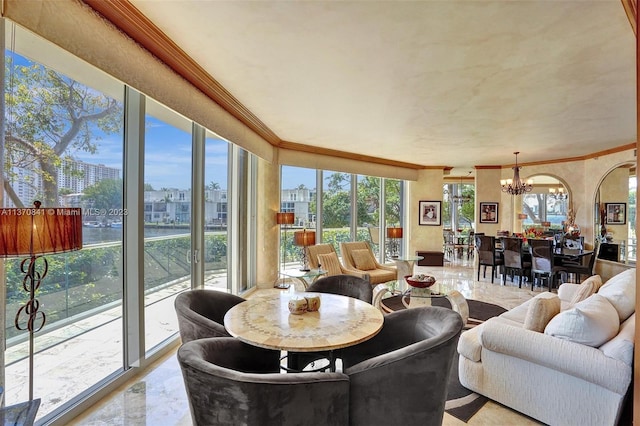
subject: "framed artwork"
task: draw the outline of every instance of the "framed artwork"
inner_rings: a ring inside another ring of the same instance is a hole
[[[419,201],[419,225],[441,226],[441,201]]]
[[[498,223],[498,202],[480,202],[480,223]]]
[[[605,215],[606,224],[615,225],[621,225],[626,224],[626,203],[605,203]]]

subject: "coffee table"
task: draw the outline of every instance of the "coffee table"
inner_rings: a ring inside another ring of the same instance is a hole
[[[297,269],[288,269],[280,272],[280,275],[285,278],[290,278],[296,280],[302,284],[305,291],[308,287],[308,286],[322,276],[326,275],[327,271],[320,269],[312,269],[308,271],[304,271]],[[277,288],[285,289],[289,288],[289,284],[284,283],[280,283],[275,286]]]
[[[393,259],[395,261],[397,269],[397,278],[399,282],[404,279],[405,275],[412,275],[415,262],[419,261],[424,259],[424,256],[417,255],[415,256],[403,256],[397,257]]]
[[[385,304],[385,299],[390,296],[395,296],[399,297],[404,307],[408,309],[428,306],[432,306],[432,299],[441,298],[446,298],[449,302],[453,310],[457,312],[461,315],[464,324],[466,325],[469,319],[469,307],[466,299],[458,290],[451,290],[447,291],[444,287],[437,283],[429,288],[420,288],[408,286],[405,290],[395,292],[387,291],[382,290],[383,294],[378,297],[379,308],[383,311],[389,313],[395,311]]]

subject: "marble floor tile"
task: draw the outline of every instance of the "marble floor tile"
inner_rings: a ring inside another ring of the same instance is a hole
[[[93,425],[100,426],[133,425],[191,425],[191,418],[187,399],[179,366],[174,351],[152,365],[145,374],[124,385],[70,423],[70,425]],[[423,273],[435,276],[439,284],[449,289],[457,289],[467,298],[493,303],[509,309],[518,305],[544,289],[536,288],[534,292],[529,288],[518,288],[518,284],[508,281],[504,286],[498,277],[493,285],[488,277],[476,281],[472,262],[457,259],[441,267],[415,267],[414,273]],[[508,408],[490,401],[466,424],[470,426],[495,425],[535,425],[539,423]],[[461,421],[445,413],[444,425],[465,425]]]

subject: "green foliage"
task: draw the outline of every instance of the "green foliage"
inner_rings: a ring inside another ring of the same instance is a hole
[[[29,66],[17,65],[9,58],[6,62],[5,83],[9,90],[5,93],[6,107],[6,151],[4,172],[10,182],[18,178],[14,171],[18,168],[26,168],[40,174],[43,182],[42,202],[46,205],[57,205],[58,190],[56,179],[56,168],[62,166],[62,157],[70,157],[76,152],[96,153],[101,136],[119,132],[122,127],[122,107],[119,102],[50,69],[35,63]],[[23,205],[21,200],[12,200],[17,205]]]
[[[108,214],[111,209],[117,209],[121,207],[123,202],[123,183],[122,179],[104,179],[91,186],[85,188],[82,199],[88,202],[92,208],[106,210]]]

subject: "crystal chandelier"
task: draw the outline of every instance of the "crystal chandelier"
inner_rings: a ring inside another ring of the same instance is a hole
[[[557,200],[565,200],[568,198],[568,194],[565,192],[564,187],[559,187],[557,188],[549,188],[550,196]]]
[[[522,168],[518,166],[517,158],[518,152],[514,152],[516,157],[516,161],[515,165],[512,169],[514,170],[514,175],[513,179],[500,180],[501,187],[502,191],[512,195],[520,195],[531,191],[533,186],[533,181],[530,179],[526,181],[521,180],[519,174],[519,170]]]

